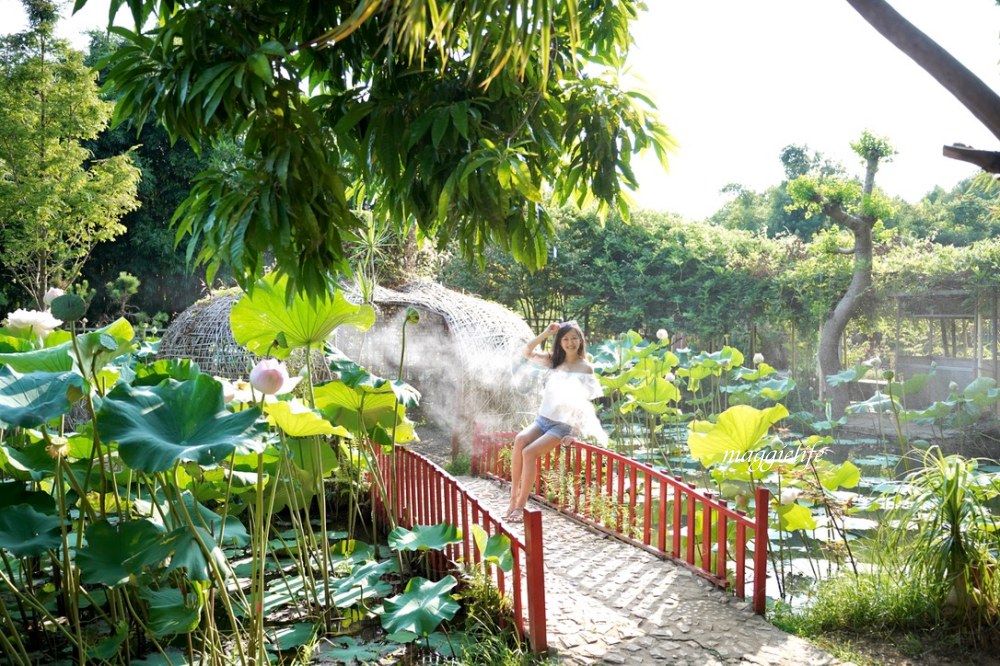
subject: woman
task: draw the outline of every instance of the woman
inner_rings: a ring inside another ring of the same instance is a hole
[[[607,438],[589,401],[604,394],[586,357],[586,345],[583,333],[575,321],[550,324],[546,330],[528,342],[523,352],[524,357],[530,362],[548,369],[541,406],[534,422],[515,436],[511,460],[511,498],[504,518],[512,522],[522,522],[523,511],[533,486],[537,459],[552,450],[563,439],[584,434],[595,437],[603,444]],[[554,334],[555,338],[552,352],[535,351],[537,347]]]

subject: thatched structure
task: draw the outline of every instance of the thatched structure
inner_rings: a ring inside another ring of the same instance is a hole
[[[500,428],[520,427],[531,415],[537,397],[514,386],[513,377],[520,361],[519,351],[533,335],[527,324],[517,315],[498,304],[451,290],[433,282],[415,282],[393,290],[379,287],[375,292],[376,323],[364,334],[348,326],[337,330],[330,343],[375,374],[394,379],[400,375],[400,353],[402,349],[402,325],[407,307],[415,307],[422,317],[418,325],[407,325],[403,378],[422,392],[418,417],[451,431],[453,453],[457,453],[475,419]],[[160,343],[159,358],[191,358],[203,372],[232,379],[246,377],[257,359],[234,341],[229,324],[229,311],[241,295],[229,292],[198,302],[180,315],[168,329]],[[358,303],[360,296],[349,289],[344,292],[348,299]]]

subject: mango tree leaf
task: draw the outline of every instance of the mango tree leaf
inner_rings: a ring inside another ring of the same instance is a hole
[[[484,561],[497,565],[502,571],[509,572],[513,569],[513,558],[510,539],[506,535],[498,533],[488,537],[486,532],[480,525],[473,523],[472,528],[475,544]]]
[[[114,525],[105,520],[91,524],[86,531],[87,544],[77,552],[76,561],[80,568],[83,581],[90,584],[100,584],[112,587],[127,583],[130,575],[141,572],[141,567],[128,566],[128,560],[146,549],[150,544],[159,540],[164,532],[162,528],[147,520],[133,520]]]
[[[728,452],[730,456],[742,454],[760,447],[766,442],[765,437],[773,424],[788,415],[787,409],[779,404],[763,410],[744,405],[733,406],[719,415],[717,424],[701,421],[692,421],[688,435],[688,443],[692,456],[708,467],[725,459]]]
[[[381,612],[383,628],[388,632],[411,631],[421,636],[427,636],[437,628],[442,621],[452,619],[460,607],[447,593],[456,586],[457,580],[449,574],[435,583],[421,577],[414,577],[410,579],[403,594],[384,601]]]
[[[229,456],[239,446],[250,446],[266,429],[257,421],[260,411],[255,407],[232,414],[225,409],[220,383],[205,375],[198,375],[192,380],[181,382],[169,379],[154,387],[134,387],[123,384],[118,386],[103,400],[97,421],[105,439],[118,441],[120,458],[131,468],[145,472],[167,471],[178,461],[189,460],[202,465],[213,465]]]
[[[416,551],[439,550],[450,544],[461,542],[461,531],[456,526],[444,523],[434,525],[417,525],[411,530],[401,527],[395,528],[389,535],[387,541],[389,546],[399,551]]]
[[[811,530],[816,528],[816,522],[810,510],[806,507],[796,503],[778,505],[775,509],[778,515],[780,528],[787,531],[793,531],[803,529],[807,529]]]
[[[41,513],[27,503],[6,508],[0,512],[0,549],[5,549],[17,557],[41,556],[49,550],[57,549],[61,543],[60,527],[62,523],[57,516]]]
[[[0,425],[23,427],[34,427],[59,417],[68,412],[74,399],[82,395],[83,385],[83,378],[74,372],[34,372],[22,374],[8,367],[0,367]]]
[[[201,610],[196,595],[190,595],[191,599],[187,600],[180,590],[170,588],[155,590],[148,588],[140,590],[139,596],[147,602],[148,612],[148,620],[147,625],[156,637],[188,633],[198,626]]]
[[[351,433],[342,426],[335,426],[318,414],[310,409],[298,399],[287,401],[280,401],[265,404],[264,411],[267,415],[269,423],[277,426],[287,435],[291,437],[305,437],[323,435],[334,435],[342,437],[352,437]]]
[[[299,292],[290,301],[287,297],[287,277],[271,273],[256,283],[251,295],[246,295],[232,307],[230,321],[234,338],[249,351],[260,356],[273,356],[280,359],[286,358],[293,349],[309,346],[321,348],[322,344],[339,325],[351,325],[362,331],[367,330],[375,321],[375,312],[369,305],[355,305],[347,301],[339,290],[335,290],[332,296],[324,295],[311,300]],[[280,340],[279,346],[273,345]]]

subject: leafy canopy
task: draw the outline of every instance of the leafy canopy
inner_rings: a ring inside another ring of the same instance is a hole
[[[628,26],[643,5],[637,0],[609,3],[460,0],[414,4],[400,0],[306,3],[231,3],[219,1],[111,0],[111,13],[127,3],[139,29],[112,29],[127,41],[109,60],[108,90],[118,99],[114,123],[156,116],[172,136],[200,147],[221,139],[239,140],[243,153],[241,161],[204,170],[175,216],[179,237],[190,236],[196,262],[207,264],[210,280],[218,266],[228,263],[246,288],[262,273],[269,253],[297,292],[324,293],[337,272],[349,269],[342,243],[356,237],[362,225],[355,211],[365,205],[376,217],[445,241],[455,240],[467,256],[480,256],[488,244],[497,244],[533,269],[544,264],[551,223],[541,204],[543,192],[551,192],[558,203],[594,199],[603,206],[628,210],[622,188],[636,186],[630,156],[650,146],[664,159],[673,142],[643,95],[622,89],[617,77],[631,43]]]

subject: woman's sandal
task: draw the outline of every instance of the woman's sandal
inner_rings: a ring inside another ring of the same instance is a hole
[[[506,514],[504,518],[509,522],[514,523],[523,523],[523,509],[514,509]]]

